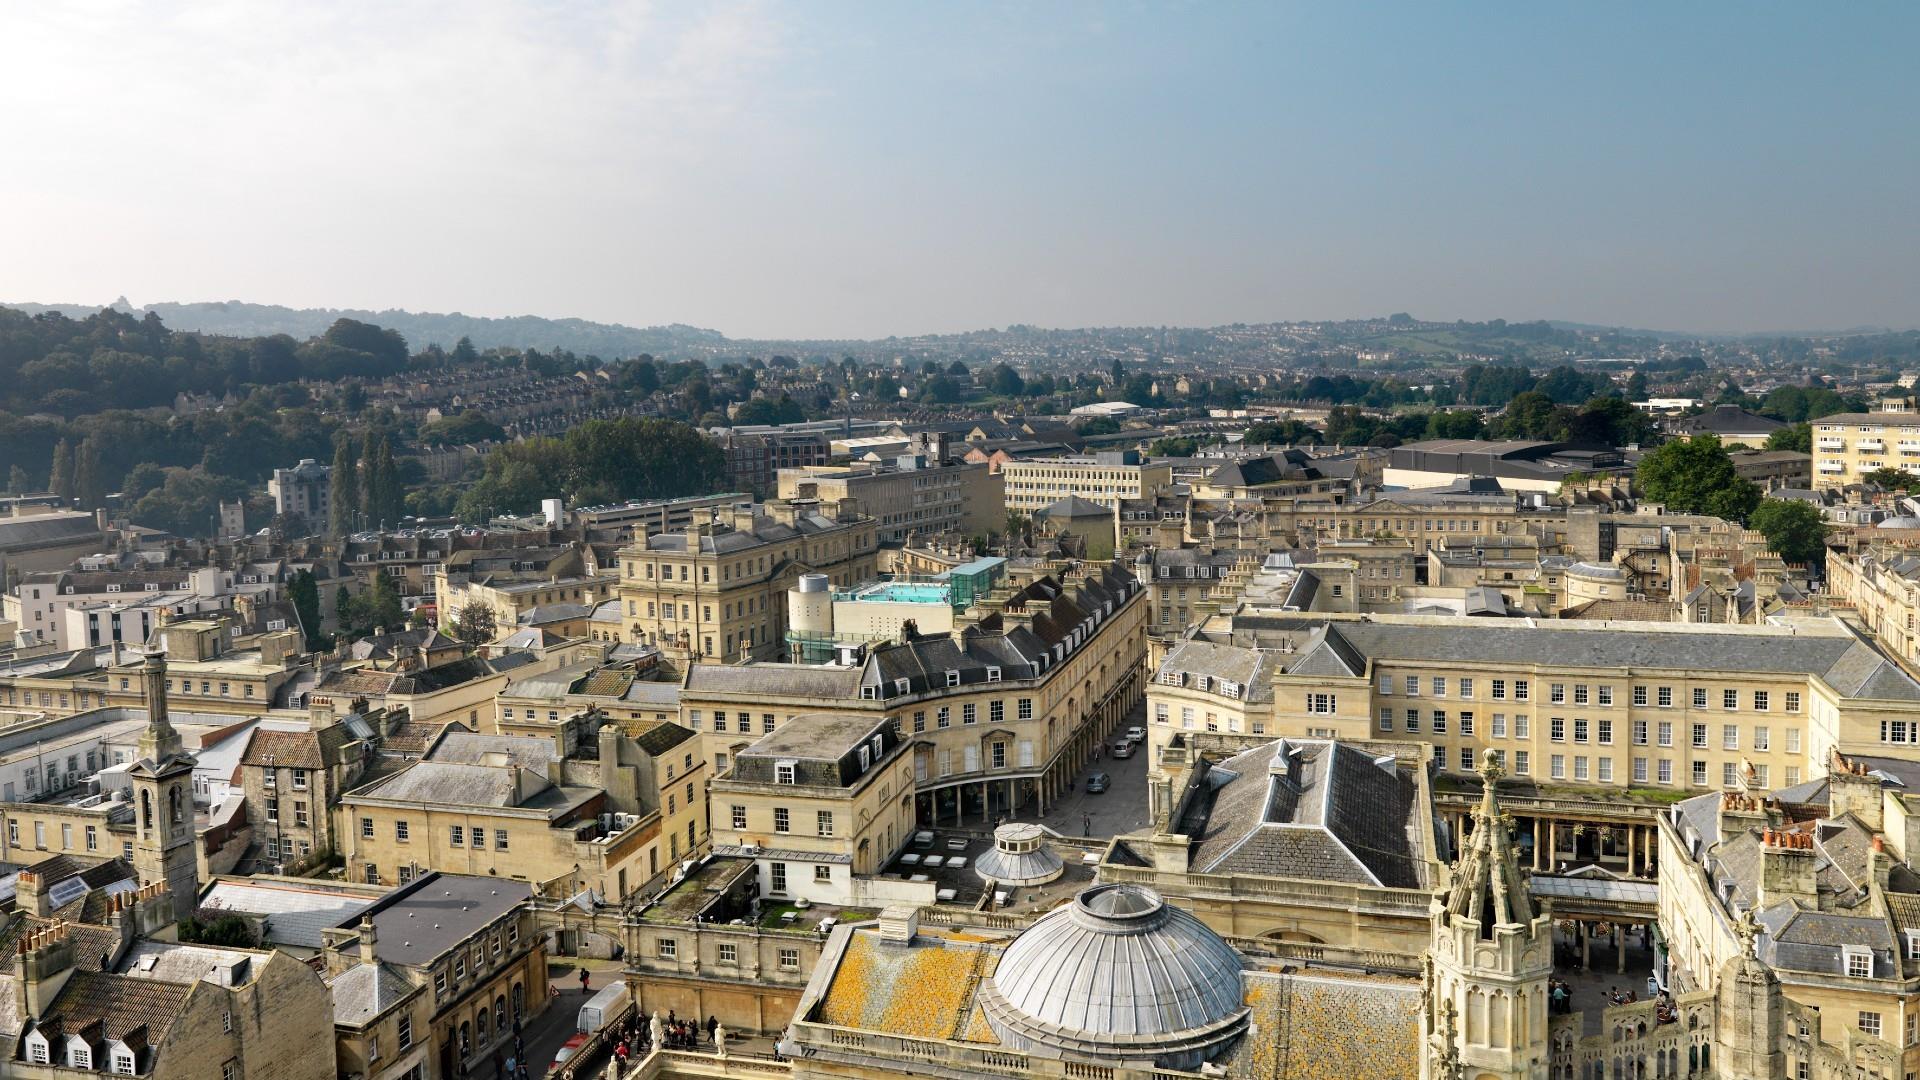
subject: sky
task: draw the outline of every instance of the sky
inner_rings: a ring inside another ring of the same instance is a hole
[[[0,19],[0,300],[54,302],[241,300],[301,306],[572,316],[635,325],[686,323],[753,338],[877,337],[1006,326],[1188,325],[1407,313],[1428,319],[1547,318],[1664,330],[1753,331],[1920,325],[1920,86],[1911,68],[1920,4],[1689,3],[1554,4],[822,2],[694,4],[492,0],[440,3],[105,2],[11,5]]]

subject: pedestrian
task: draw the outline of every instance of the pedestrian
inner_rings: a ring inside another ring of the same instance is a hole
[[[589,990],[590,978],[589,971],[583,965],[579,971],[579,978],[582,992],[585,993]]]
[[[493,1071],[496,1078],[503,1078],[507,1075],[503,1068],[505,1068],[502,1054],[500,1050],[496,1048],[492,1054]]]
[[[709,1040],[712,1041],[715,1031],[719,1025],[716,1017],[710,1014],[706,1024],[706,1030]]]

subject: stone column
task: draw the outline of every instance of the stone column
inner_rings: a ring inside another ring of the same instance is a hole
[[[1577,921],[1576,927],[1580,936],[1581,944],[1582,970],[1590,973],[1592,969],[1591,963],[1590,950],[1592,937],[1591,928],[1585,920]]]
[[[1536,816],[1533,820],[1533,870],[1538,871],[1542,868],[1544,855],[1545,839],[1545,824],[1543,819]]]
[[[1638,876],[1636,864],[1637,860],[1637,838],[1640,826],[1634,825],[1626,825],[1624,829],[1626,836],[1627,865],[1626,870],[1629,877]]]
[[[1616,924],[1613,930],[1613,938],[1616,955],[1616,973],[1624,975],[1625,967],[1625,957],[1626,935],[1623,925]]]

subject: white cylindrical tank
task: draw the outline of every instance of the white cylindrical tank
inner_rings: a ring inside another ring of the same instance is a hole
[[[801,576],[788,595],[790,628],[795,632],[831,634],[833,629],[832,601],[833,594],[829,577],[819,574],[806,574]]]

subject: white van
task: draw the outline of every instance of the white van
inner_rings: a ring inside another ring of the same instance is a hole
[[[577,1020],[578,1031],[593,1033],[624,1012],[630,1000],[630,992],[625,980],[618,980],[611,983],[595,994],[580,1008]]]

